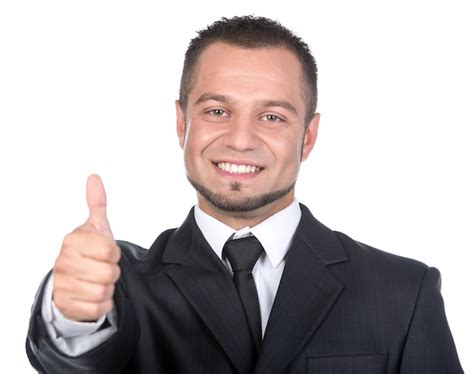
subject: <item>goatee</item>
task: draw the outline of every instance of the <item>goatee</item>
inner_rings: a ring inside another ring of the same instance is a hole
[[[201,184],[195,181],[187,174],[187,179],[197,192],[203,196],[207,201],[218,209],[223,211],[237,213],[249,212],[261,208],[278,200],[288,194],[294,187],[296,182],[294,182],[289,186],[283,189],[262,194],[255,196],[236,199],[231,199],[227,196],[213,192]],[[241,185],[237,182],[233,182],[230,187],[231,191],[240,191]]]

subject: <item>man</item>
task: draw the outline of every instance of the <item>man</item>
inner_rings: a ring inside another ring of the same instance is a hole
[[[305,206],[295,202],[295,184],[301,162],[309,156],[317,138],[319,115],[316,111],[316,64],[306,44],[278,23],[264,18],[238,17],[219,21],[202,31],[190,44],[185,59],[179,99],[176,104],[178,138],[184,154],[187,177],[197,192],[198,202],[180,228],[163,232],[148,251],[128,242],[115,242],[107,220],[105,191],[99,176],[88,177],[87,194],[90,215],[86,223],[66,236],[52,273],[40,288],[33,310],[26,346],[31,363],[39,372],[155,373],[463,373],[445,316],[438,271],[414,260],[398,257],[357,242],[320,224]]]

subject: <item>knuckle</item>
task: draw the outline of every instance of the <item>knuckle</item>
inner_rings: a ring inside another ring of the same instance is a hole
[[[104,281],[108,283],[114,283],[115,273],[114,265],[109,265],[104,273]]]
[[[112,278],[113,282],[113,283],[117,282],[120,277],[121,273],[121,270],[119,266],[118,265],[114,265],[113,270],[114,268],[113,280]]]
[[[70,255],[74,253],[79,252],[80,250],[81,245],[85,242],[86,238],[83,233],[74,231],[70,233],[69,233],[64,237],[60,253],[60,255]]]
[[[107,243],[103,248],[103,252],[104,258],[111,262],[115,262],[116,264],[120,258],[120,251],[118,247],[115,243]]]
[[[112,258],[113,254],[113,250],[110,245],[106,244],[103,244],[101,247],[101,253],[102,257],[104,260],[108,260]]]
[[[114,293],[114,289],[115,289],[114,285],[108,285],[105,290],[105,295],[104,299],[105,301],[113,299],[112,298]]]
[[[65,269],[64,258],[65,257],[60,255],[60,256],[57,257],[55,261],[54,266],[53,268],[55,273],[58,272],[63,272]],[[55,284],[56,282],[56,278],[57,276],[55,274]]]
[[[114,242],[113,249],[113,261],[116,263],[118,263],[121,257],[121,250],[119,246]]]
[[[94,294],[95,300],[98,302],[104,300],[106,296],[106,287],[100,285],[96,287]]]
[[[64,313],[69,311],[69,304],[66,299],[60,292],[55,292],[54,295],[53,299],[54,303],[59,310],[64,314]]]
[[[69,247],[73,246],[75,242],[75,238],[76,234],[73,232],[66,234],[63,239],[63,248],[65,247]]]
[[[90,309],[91,317],[95,318],[99,318],[103,313],[102,312],[102,308],[100,303],[93,303]]]
[[[53,270],[55,278],[56,283],[56,277],[62,279],[61,275],[66,276],[78,271],[80,263],[80,259],[75,259],[74,256],[70,256],[62,252],[56,259],[54,265]]]
[[[55,295],[58,294],[63,294],[64,292],[64,288],[63,286],[65,282],[64,283],[63,276],[60,274],[55,274],[53,280],[53,292]]]
[[[88,318],[92,320],[93,319],[97,319],[99,318],[110,311],[112,306],[111,301],[103,301],[105,302],[92,303],[88,309]],[[110,310],[109,308],[110,305]]]
[[[94,299],[98,302],[106,300],[109,296],[109,287],[104,285],[99,285],[94,289],[93,294]]]

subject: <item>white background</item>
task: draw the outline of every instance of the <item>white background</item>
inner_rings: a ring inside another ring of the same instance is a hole
[[[175,133],[174,107],[184,52],[195,31],[221,17],[251,13],[276,18],[305,39],[317,58],[320,71],[320,131],[315,150],[302,169],[296,195],[324,224],[380,249],[417,259],[439,268],[443,277],[443,293],[447,315],[465,372],[474,372],[472,312],[473,190],[473,101],[474,97],[473,14],[467,1],[322,1],[292,2],[258,1],[213,2],[203,0],[190,4],[143,1],[3,1],[0,6],[0,140],[1,324],[0,348],[4,372],[31,373],[24,349],[30,306],[41,278],[53,264],[64,235],[87,219],[84,186],[88,173],[99,173],[105,182],[109,200],[109,216],[115,236],[148,247],[162,230],[179,225],[196,199],[185,178],[181,152]]]

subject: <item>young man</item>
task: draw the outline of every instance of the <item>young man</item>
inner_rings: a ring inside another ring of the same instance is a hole
[[[215,22],[190,43],[185,59],[179,99],[176,103],[178,138],[184,152],[187,177],[197,192],[198,202],[180,228],[163,232],[148,251],[128,242],[115,242],[107,220],[105,191],[98,175],[88,179],[87,194],[90,216],[86,223],[66,236],[52,272],[41,287],[33,310],[27,342],[27,351],[32,365],[41,372],[146,373],[445,373],[463,373],[442,305],[439,271],[416,261],[392,255],[357,242],[320,224],[305,206],[295,202],[294,189],[300,165],[309,155],[317,138],[319,116],[316,112],[316,64],[306,44],[276,22],[264,18],[240,17]]]

